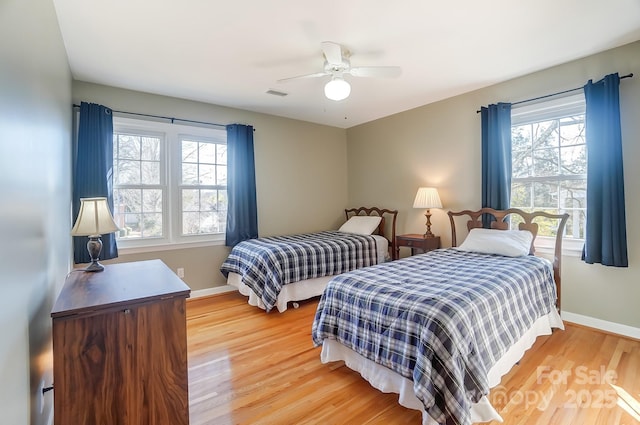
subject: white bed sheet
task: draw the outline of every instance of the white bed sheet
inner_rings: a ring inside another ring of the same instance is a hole
[[[284,285],[277,299],[276,307],[280,313],[286,311],[288,302],[305,300],[322,294],[327,284],[334,276],[334,275],[304,280]],[[238,288],[239,292],[244,295],[249,297],[248,302],[250,305],[258,307],[262,309],[266,308],[260,297],[249,287],[243,283],[240,274],[230,272],[227,279],[227,284]],[[376,240],[377,256],[378,264],[389,260],[388,241],[385,237],[377,235],[372,235]]]
[[[344,361],[347,367],[357,372],[375,388],[386,393],[395,393],[399,395],[399,403],[407,408],[422,411],[423,425],[437,425],[437,422],[426,413],[421,403],[414,394],[412,381],[383,366],[377,364],[335,341],[330,339],[325,339],[322,346],[321,359],[322,363],[338,361]],[[538,319],[533,325],[501,358],[490,370],[488,376],[489,386],[492,388],[499,384],[502,377],[522,358],[524,354],[533,344],[538,336],[551,334],[553,328],[565,329],[563,323],[557,311],[553,309],[549,314]],[[490,403],[486,395],[477,403],[473,405],[471,413],[473,422],[488,422],[494,420],[503,422],[502,418]]]

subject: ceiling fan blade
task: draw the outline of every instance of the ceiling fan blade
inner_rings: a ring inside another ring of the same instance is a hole
[[[363,67],[356,67],[350,68],[347,72],[354,76],[359,77],[397,77],[401,75],[401,68],[396,66],[367,66]]]
[[[321,43],[322,49],[326,59],[329,64],[340,64],[343,62],[341,45],[330,41],[326,41]]]
[[[322,77],[331,74],[327,72],[319,72],[317,73],[309,74],[292,77],[277,80],[278,83],[288,82],[294,80],[304,79],[311,78]]]

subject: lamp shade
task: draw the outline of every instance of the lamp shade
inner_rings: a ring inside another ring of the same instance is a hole
[[[113,219],[106,197],[98,197],[96,198],[80,198],[81,204],[77,219],[71,231],[72,236],[91,236],[112,233],[119,230]]]
[[[417,193],[414,201],[413,208],[421,208],[425,209],[436,208],[442,208],[442,204],[437,190],[436,188],[426,187],[420,187]]]
[[[325,85],[324,89],[325,95],[328,99],[336,101],[344,100],[350,95],[351,87],[349,83],[340,77],[334,77]]]

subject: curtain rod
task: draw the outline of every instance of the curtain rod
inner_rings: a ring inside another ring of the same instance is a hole
[[[184,122],[188,123],[208,125],[227,128],[225,124],[214,123],[184,119],[179,118],[162,116],[149,114],[137,113],[133,112],[121,111],[111,109],[112,112],[130,115],[140,116],[154,118],[169,120],[172,124],[176,121]],[[81,105],[75,104],[71,105],[75,108],[79,108]]]
[[[512,106],[515,105],[529,102],[542,99],[576,91],[583,89],[583,87],[579,87],[575,88],[562,91],[555,93],[545,95],[533,98],[511,103]],[[620,79],[631,78],[633,77],[633,73],[629,73],[629,74],[622,76],[619,77]],[[480,113],[481,111],[482,110],[478,110],[475,112]]]

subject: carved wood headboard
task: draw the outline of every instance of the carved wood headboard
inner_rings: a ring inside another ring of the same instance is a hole
[[[396,222],[398,211],[396,210],[383,209],[375,207],[367,208],[369,207],[361,207],[357,208],[345,209],[345,215],[347,220],[353,215],[380,216],[382,219],[377,230],[377,234],[386,238],[389,242],[389,252],[391,257],[395,251]],[[387,223],[387,218],[391,218],[391,224]]]
[[[520,230],[528,230],[534,235],[530,249],[531,256],[535,254],[534,242],[538,232],[539,224],[532,221],[538,217],[543,217],[558,220],[556,229],[556,233],[553,264],[554,276],[557,292],[557,307],[560,311],[561,303],[561,264],[562,240],[566,223],[570,214],[553,214],[542,211],[538,211],[529,213],[522,210],[513,208],[505,210],[497,210],[489,208],[483,208],[476,211],[466,210],[458,212],[448,212],[451,225],[452,237],[451,239],[453,248],[457,246],[456,226],[454,217],[459,216],[469,216],[470,218],[467,222],[467,230],[483,227],[482,218],[483,214],[488,214],[494,217],[496,220],[491,222],[491,228],[501,230],[506,230],[510,228],[510,222],[504,220],[511,215],[521,216],[522,222],[517,223]]]

